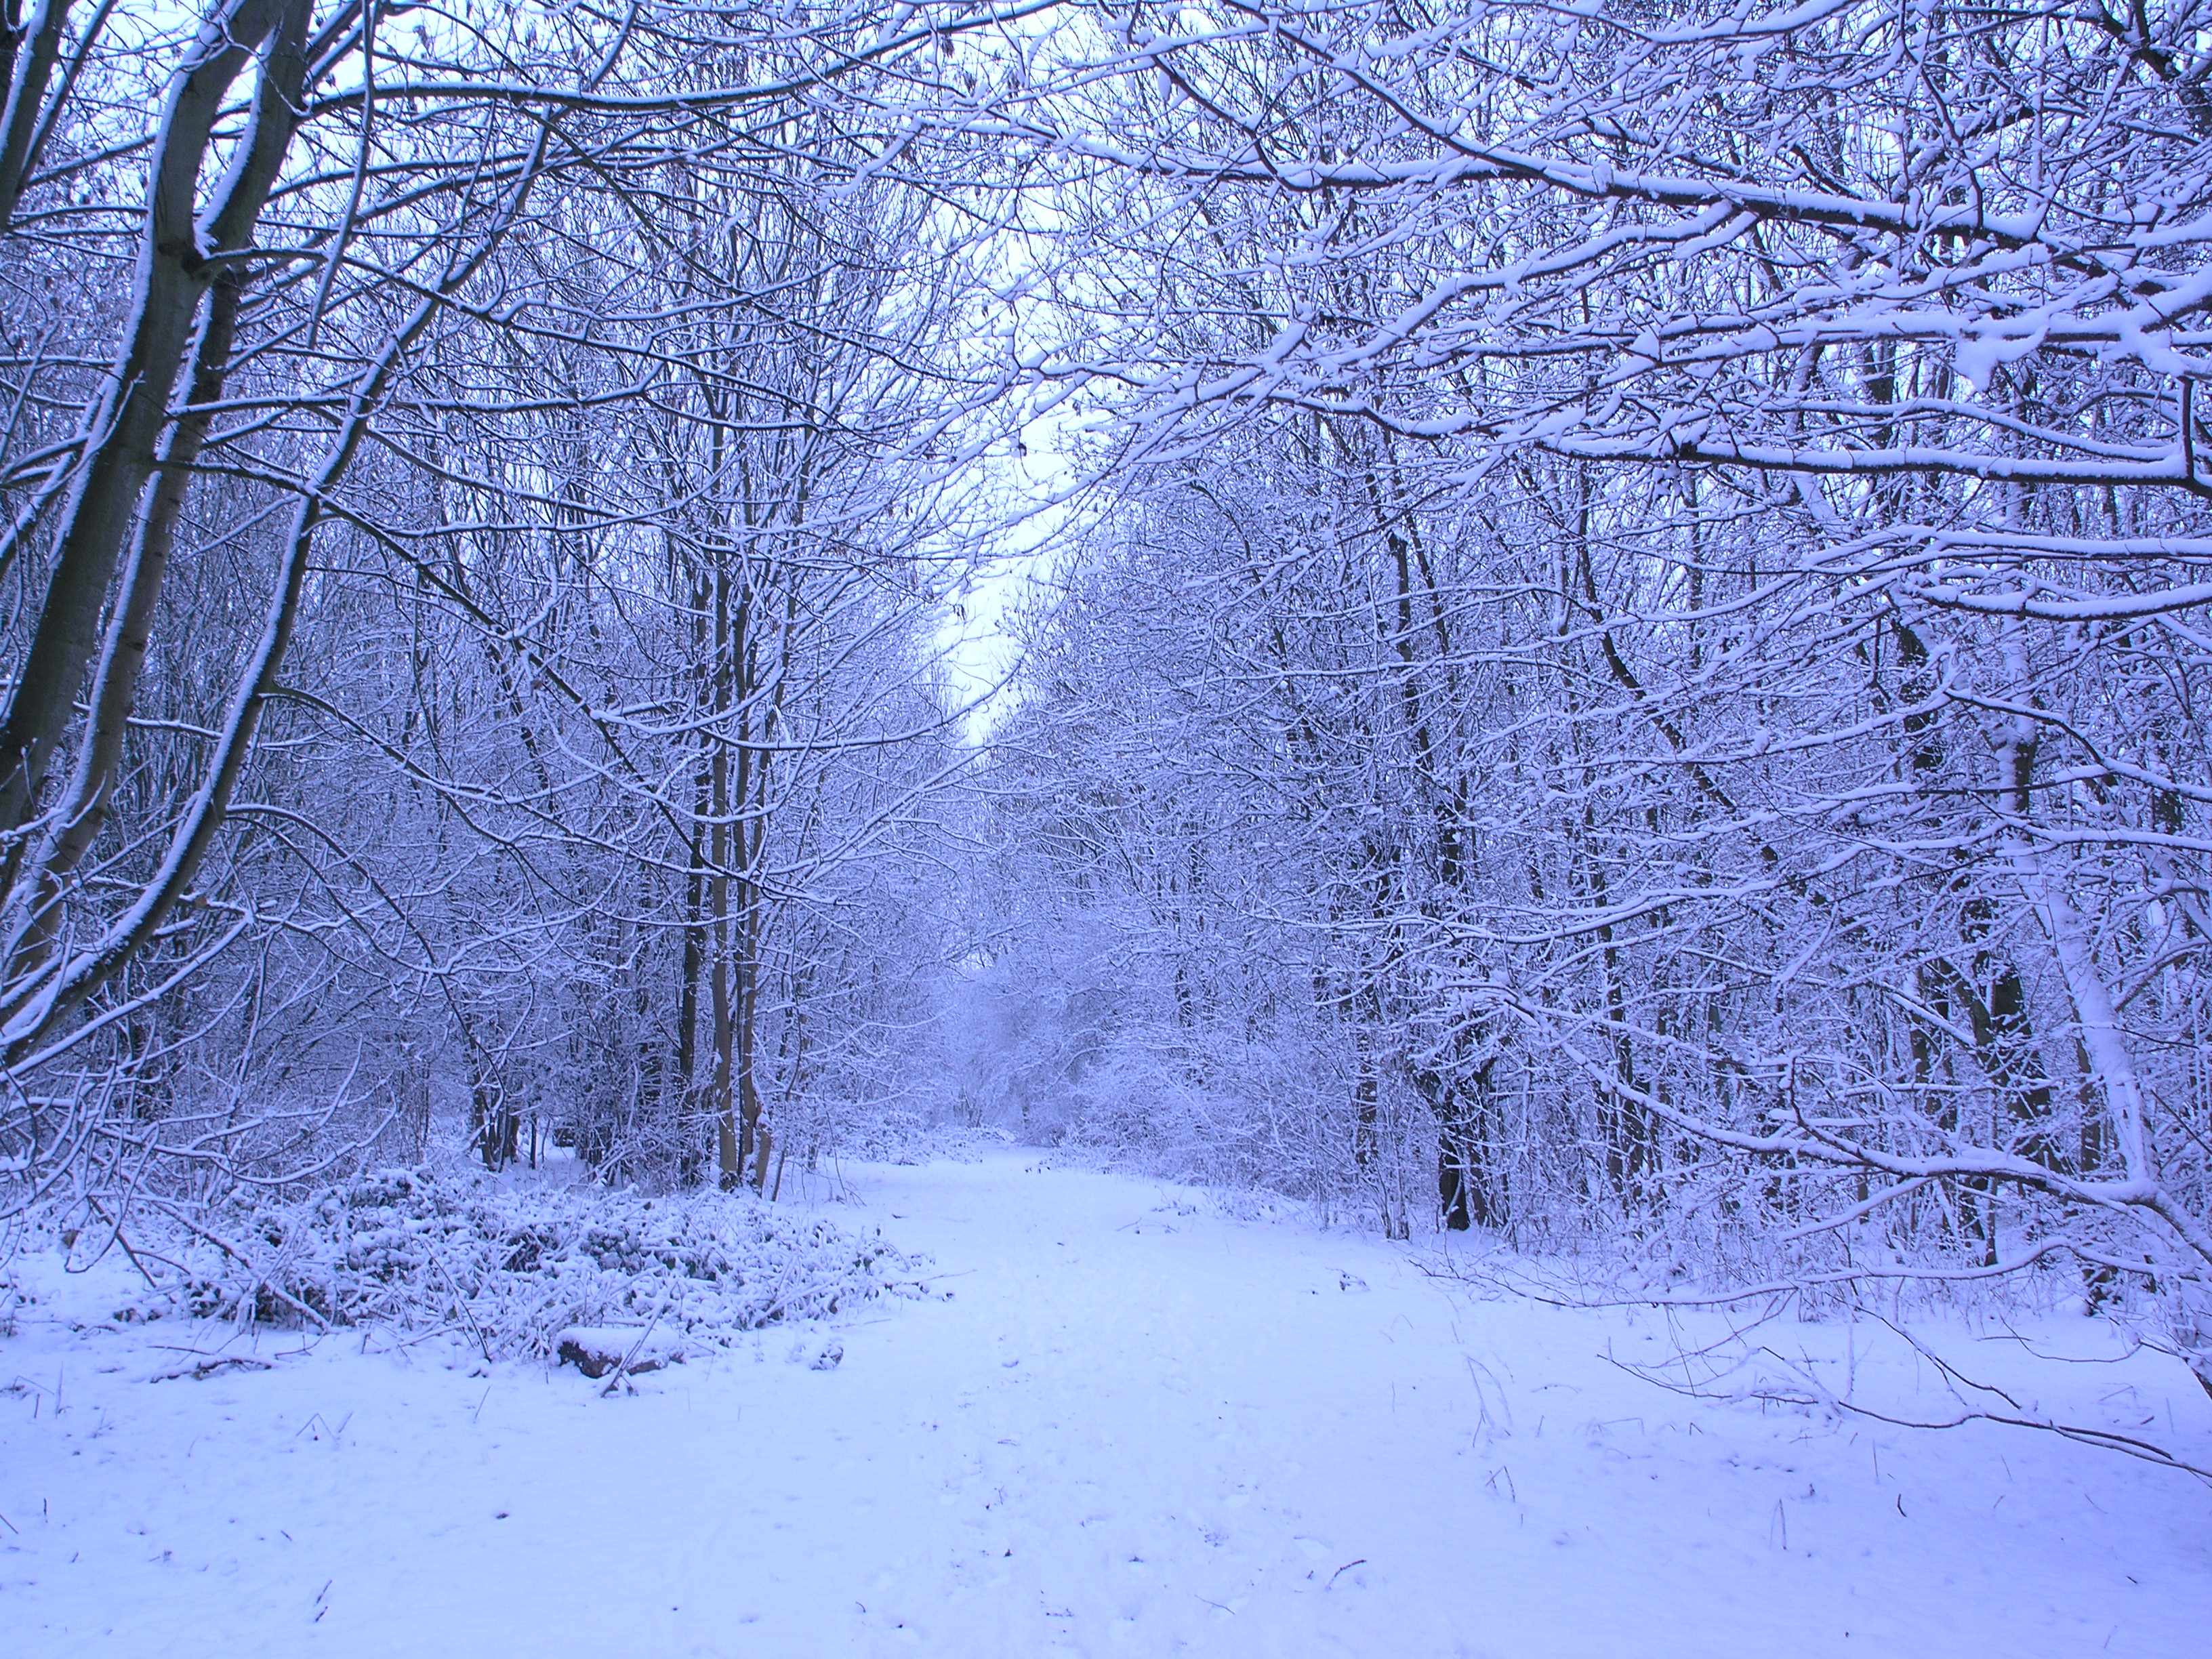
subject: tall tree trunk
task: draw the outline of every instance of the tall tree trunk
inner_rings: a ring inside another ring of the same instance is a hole
[[[126,342],[80,426],[78,453],[48,489],[67,486],[51,578],[0,733],[0,836],[9,838],[0,866],[0,893],[17,879],[46,769],[68,724],[99,641],[100,615],[149,477],[196,313],[219,268],[210,256],[246,246],[296,123],[307,0],[228,0],[203,27],[171,82],[149,164],[145,229],[140,240]],[[199,172],[212,150],[215,126],[228,87],[273,29],[276,39],[263,72],[272,96],[255,100],[255,127],[205,215],[195,215]]]

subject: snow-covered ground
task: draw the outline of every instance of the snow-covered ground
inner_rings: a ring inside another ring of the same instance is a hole
[[[223,1349],[269,1364],[149,1382],[232,1337],[227,1328],[70,1328],[103,1291],[82,1279],[27,1314],[1,1350],[0,1605],[0,1650],[10,1655],[857,1655],[1584,1656],[2195,1656],[2212,1630],[2212,1492],[2185,1478],[2024,1430],[1912,1431],[1674,1396],[1616,1365],[1665,1348],[1657,1322],[1478,1298],[1421,1272],[1407,1251],[1359,1236],[1230,1219],[1160,1183],[1056,1168],[1006,1152],[975,1162],[860,1169],[843,1219],[937,1259],[939,1300],[883,1304],[836,1328],[770,1331],[732,1353],[655,1373],[613,1399],[569,1369],[482,1364],[442,1339],[402,1352],[354,1334],[312,1345],[266,1333]],[[2069,1367],[1954,1330],[1948,1347],[1990,1380],[2014,1379],[2053,1413],[2212,1451],[2212,1409],[2179,1368],[2154,1356]],[[1792,1325],[1765,1335],[1782,1352],[1841,1355],[1841,1327]],[[2027,1334],[2096,1352],[2100,1328],[2080,1320]],[[1905,1389],[1911,1373],[1869,1360],[1862,1387]]]

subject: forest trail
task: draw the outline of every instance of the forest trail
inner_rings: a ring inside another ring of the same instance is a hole
[[[641,1378],[636,1397],[605,1399],[572,1370],[500,1364],[482,1376],[450,1351],[362,1354],[353,1339],[263,1340],[268,1369],[148,1384],[167,1334],[27,1328],[0,1356],[33,1386],[0,1410],[0,1613],[13,1655],[945,1656],[1106,1655],[1567,1656],[2128,1654],[2174,1659],[2212,1626],[2212,1504],[2190,1482],[2040,1436],[1883,1431],[1671,1396],[1604,1358],[1652,1351],[1652,1322],[1478,1299],[1424,1273],[1405,1248],[1292,1222],[1239,1222],[1164,1183],[1047,1166],[1010,1149],[973,1162],[859,1168],[838,1218],[933,1256],[935,1294]],[[2142,1357],[2080,1382],[2081,1409],[2112,1390],[2201,1447],[2210,1419]]]

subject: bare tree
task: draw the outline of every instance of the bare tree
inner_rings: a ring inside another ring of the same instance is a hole
[[[1056,365],[1121,415],[1123,456],[1223,489],[1218,458],[1321,454],[1367,574],[1351,583],[1294,558],[1382,648],[1322,651],[1301,668],[1360,691],[1363,725],[1404,768],[1376,803],[1395,884],[1373,915],[1402,996],[1376,1028],[1414,1030],[1405,1072],[1437,1114],[1448,1218],[1625,1215],[1644,1238],[1792,1284],[2009,1271],[2071,1257],[2095,1299],[2130,1279],[2204,1375],[2208,1100],[2201,1069],[2205,752],[2195,719],[2206,584],[2198,422],[2206,181],[2195,11],[1882,9],[1234,5],[1095,13],[1103,60],[1146,73],[1096,75],[1026,117],[1062,154],[1091,261],[1058,288],[1068,333]],[[1340,768],[1322,793],[1337,803],[1376,797]],[[1294,593],[1267,605],[1272,629],[1301,609]]]
[[[596,756],[538,748],[540,811],[567,842],[590,838],[564,797],[610,782],[680,823],[696,805],[662,796],[625,741],[635,717],[559,672],[566,629],[602,626],[623,594],[597,569],[683,530],[692,499],[731,486],[708,469],[668,494],[610,489],[575,458],[627,434],[614,411],[664,406],[672,319],[641,313],[611,328],[573,309],[574,283],[522,256],[616,223],[654,262],[696,240],[701,203],[671,200],[671,177],[820,173],[824,185],[890,163],[943,101],[941,40],[1000,21],[988,8],[884,17],[866,9],[750,21],[653,7],[616,19],[590,14],[411,16],[403,9],[227,0],[173,36],[100,8],[71,41],[60,6],[9,23],[8,191],[27,294],[4,464],[12,520],[0,558],[17,587],[0,779],[6,929],[7,1158],[22,1202],[85,1159],[237,1162],[223,1114],[155,1125],[102,1103],[134,1087],[146,1019],[191,1003],[226,950],[287,931],[348,984],[381,959],[389,997],[425,987],[487,1119],[505,1114],[502,1059],[538,1042],[484,987],[536,984],[517,964],[552,961],[541,939],[495,965],[435,929],[439,884],[378,858],[322,802],[303,763],[362,739],[416,777],[421,811],[450,832],[471,792],[348,709],[356,693],[435,745],[437,709],[374,684],[299,684],[295,672],[366,665],[319,630],[361,625],[367,592],[404,592],[405,613],[474,630],[465,697],[492,686],[520,744],[590,731]],[[524,540],[544,535],[556,590],[589,600],[524,618],[479,591]],[[492,830],[510,892],[561,890],[576,915],[611,891],[606,870],[546,872]],[[558,428],[568,454],[447,447],[417,440],[473,419],[477,431]],[[421,640],[380,659],[419,677],[453,651]],[[596,383],[525,390],[561,354]],[[863,334],[842,343],[857,362],[890,343]],[[512,1151],[512,1114],[490,1133],[496,1157]],[[715,304],[776,304],[738,286]],[[470,544],[497,550],[493,566],[471,568]],[[167,76],[149,120],[146,76]]]

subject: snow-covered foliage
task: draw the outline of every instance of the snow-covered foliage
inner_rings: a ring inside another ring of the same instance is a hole
[[[828,1219],[770,1206],[750,1196],[692,1194],[653,1197],[587,1187],[513,1188],[482,1176],[395,1169],[289,1202],[218,1215],[198,1241],[183,1245],[185,1276],[118,1310],[125,1321],[179,1315],[319,1329],[368,1324],[400,1331],[453,1330],[480,1346],[487,1357],[548,1357],[569,1326],[656,1326],[711,1342],[780,1322],[823,1318],[887,1294],[919,1294],[921,1267],[877,1237],[847,1233]]]
[[[0,0],[0,1604],[14,1652],[33,1571],[73,1659],[96,1630],[155,1651],[509,1651],[519,1606],[568,1650],[1560,1653],[1799,1652],[2126,1650],[2060,1601],[2100,1573],[2146,1656],[2203,1645],[2202,1514],[2179,1550],[2125,1487],[2130,1569],[2083,1547],[2070,1442],[2212,1474],[2212,0],[817,0],[747,7],[671,0]],[[2040,1441],[2016,1494],[1942,1471],[1843,1504],[1860,1450],[1796,1451],[1827,1422]],[[1596,1506],[1644,1510],[1563,1606],[1611,1596],[1611,1626],[1492,1624],[1486,1607],[1571,1559]],[[870,1190],[959,1277],[920,1307],[933,1265],[836,1216]],[[428,1596],[423,1542],[459,1583],[428,1641],[372,1621]],[[685,1357],[680,1432],[622,1384]],[[1667,1608],[1758,1607],[1762,1622],[1699,1641]],[[1760,1549],[1832,1575],[1817,1622]],[[1791,1416],[1732,1442],[1704,1421],[1751,1402]],[[327,1451],[328,1548],[300,1534]],[[159,1544],[136,1509],[157,1482],[179,1494]],[[1455,1321],[1436,1298],[1481,1291],[1512,1315]],[[1757,1494],[1768,1545],[1714,1517]],[[1754,1448],[1788,1482],[1715,1474]]]
[[[1436,1224],[1723,1296],[1764,1285],[1839,1298],[2008,1277],[2136,1320],[2212,1378],[2212,48],[2206,1],[1948,0],[1210,0],[1200,5],[547,6],[467,0],[448,21],[334,0],[78,8],[9,9],[0,161],[0,1217],[61,1201],[87,1226],[130,1197],[194,1216],[465,1144],[490,1172],[569,1147],[605,1185],[782,1194],[842,1148],[925,1151],[937,1116],[1361,1213],[1396,1237]],[[378,1283],[346,1262],[369,1210],[234,1231],[307,1276],[240,1268],[230,1304],[338,1318]],[[1021,670],[985,741],[946,657],[1008,549],[1048,576],[1018,613]],[[502,1297],[504,1224],[401,1273]]]

